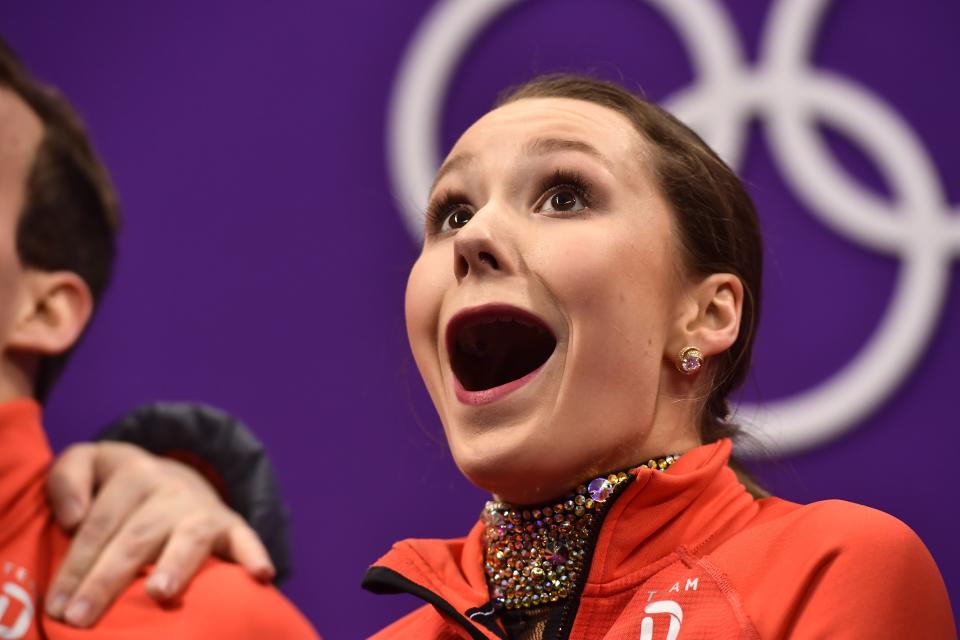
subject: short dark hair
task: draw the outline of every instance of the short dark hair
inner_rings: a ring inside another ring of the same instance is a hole
[[[0,86],[9,89],[27,104],[43,123],[43,137],[36,151],[25,187],[25,198],[16,229],[16,246],[19,258],[26,266],[47,271],[67,270],[80,276],[89,288],[95,303],[99,302],[109,282],[115,258],[115,238],[120,226],[120,214],[116,196],[107,171],[92,147],[83,123],[69,103],[54,89],[36,80],[4,41],[0,38]],[[72,348],[63,354],[42,359],[34,383],[34,395],[44,400],[72,352]]]

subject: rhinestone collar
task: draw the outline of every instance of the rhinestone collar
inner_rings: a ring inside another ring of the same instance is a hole
[[[678,454],[649,460],[646,464],[621,472],[595,478],[558,501],[531,507],[516,506],[504,502],[488,501],[481,515],[485,530],[485,572],[492,600],[500,607],[507,609],[525,609],[553,604],[567,598],[583,572],[585,554],[605,509],[612,503],[611,497],[634,477],[642,467],[663,471],[680,458]]]

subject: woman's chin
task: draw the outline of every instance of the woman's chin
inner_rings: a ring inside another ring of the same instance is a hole
[[[518,430],[507,430],[476,435],[467,441],[451,442],[451,450],[458,468],[470,482],[501,500],[517,504],[534,504],[555,498],[566,493],[577,473],[577,464],[567,464],[543,438],[527,437]]]

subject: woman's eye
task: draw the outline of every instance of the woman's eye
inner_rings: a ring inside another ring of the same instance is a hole
[[[443,231],[461,228],[467,224],[473,216],[473,212],[464,206],[460,206],[450,213],[447,216],[444,220],[441,231]]]
[[[543,211],[563,212],[578,211],[586,208],[582,198],[578,192],[569,188],[561,188],[556,190],[548,196],[542,208]]]

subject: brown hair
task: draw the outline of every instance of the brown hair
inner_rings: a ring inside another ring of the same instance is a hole
[[[498,106],[526,98],[570,98],[598,104],[613,110],[629,119],[653,151],[653,171],[662,192],[673,209],[685,265],[697,274],[732,273],[740,279],[745,290],[740,331],[733,345],[724,353],[709,359],[705,372],[709,372],[710,385],[699,414],[699,429],[702,442],[707,443],[739,434],[739,427],[730,421],[729,394],[744,382],[750,365],[752,346],[758,320],[762,277],[762,240],[754,204],[737,176],[697,134],[663,109],[613,83],[574,74],[558,74],[538,77],[505,93],[498,102]],[[734,464],[748,488],[756,494],[765,494],[753,480]]]
[[[16,245],[19,258],[25,265],[47,271],[66,270],[78,274],[90,289],[95,302],[99,301],[109,281],[115,257],[115,238],[120,222],[117,200],[107,172],[94,151],[81,121],[69,104],[53,89],[35,80],[8,46],[0,39],[0,86],[11,90],[35,112],[44,125],[44,135],[37,149],[26,185],[26,193],[16,232]],[[44,399],[65,365],[72,349],[63,354],[42,359],[34,384],[36,397]]]

